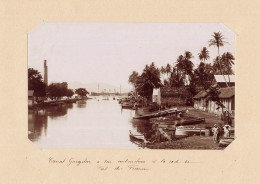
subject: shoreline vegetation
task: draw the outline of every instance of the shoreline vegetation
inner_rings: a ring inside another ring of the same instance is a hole
[[[208,149],[223,150],[226,146],[218,146],[220,145],[213,142],[211,127],[215,124],[222,124],[226,123],[215,114],[199,110],[192,107],[181,107],[178,109],[184,110],[188,110],[188,113],[184,113],[182,119],[189,118],[205,119],[201,123],[186,125],[185,127],[192,130],[201,129],[209,129],[209,135],[205,135],[205,132],[199,132],[190,134],[186,136],[175,136],[171,141],[164,139],[157,141],[155,137],[148,136],[149,143],[139,143],[140,148],[153,149],[197,149],[195,150],[204,149]],[[169,121],[169,118],[172,123],[175,119],[175,115],[171,115],[164,118],[163,117],[159,118],[153,118],[148,121],[153,127],[158,122],[162,124]],[[141,115],[147,115],[148,109],[149,108],[145,108],[140,110],[145,112]],[[232,130],[230,137],[234,138],[234,130]],[[234,124],[231,125],[234,126]]]
[[[220,54],[220,48],[227,44],[225,40],[224,35],[220,32],[214,32],[211,38],[207,43],[209,47],[213,46],[217,48],[218,54],[216,58],[211,59],[208,49],[204,46],[198,54],[200,62],[196,67],[193,62],[194,55],[189,51],[184,51],[184,54],[180,55],[173,64],[167,64],[158,68],[153,61],[150,65],[146,65],[140,74],[136,71],[132,71],[128,81],[134,87],[129,97],[133,100],[132,105],[138,108],[136,115],[141,116],[169,109],[173,107],[180,109],[188,110],[185,116],[179,117],[175,119],[170,115],[165,118],[157,118],[154,124],[157,127],[150,131],[150,135],[145,136],[144,144],[139,146],[154,149],[222,149],[218,144],[214,144],[211,136],[213,127],[217,126],[219,130],[218,137],[222,138],[222,129],[224,129],[224,125],[234,126],[234,113],[227,109],[220,98],[220,88],[229,88],[235,85],[230,82],[230,75],[234,75],[233,67],[235,59],[231,52],[226,52]],[[205,90],[206,96],[204,107],[204,111],[200,111],[193,108],[194,102],[193,97],[197,94]],[[178,128],[182,128],[178,125],[177,121],[185,121],[185,118],[194,118],[194,124],[191,123],[188,127],[184,123],[182,133],[194,132],[186,137],[175,137],[175,132],[177,132]],[[210,101],[216,103],[216,109],[222,114],[209,113],[207,108]],[[215,80],[214,75],[219,75],[224,78],[224,82],[221,87]],[[200,133],[200,136],[194,135],[196,131]],[[234,138],[234,129],[232,129],[232,135],[231,137]],[[201,137],[201,130],[205,136]],[[149,123],[154,122],[150,118]],[[161,93],[167,91],[166,95]],[[204,119],[204,121],[197,121],[200,119]],[[156,91],[161,88],[160,92]]]
[[[192,60],[194,57],[190,51],[184,51],[183,55],[179,55],[175,62],[158,68],[153,61],[150,65],[146,65],[140,74],[134,70],[127,81],[133,86],[133,91],[129,92],[127,98],[118,99],[123,108],[134,109],[136,112],[136,116],[142,116],[157,113],[165,112],[176,107],[176,114],[169,114],[165,117],[158,117],[147,120],[152,126],[146,135],[141,135],[145,137],[144,143],[140,143],[140,147],[152,149],[224,149],[217,144],[213,143],[212,134],[212,129],[216,124],[223,129],[223,125],[228,124],[234,127],[234,118],[223,112],[227,112],[225,105],[222,103],[219,96],[221,87],[229,88],[232,87],[229,76],[234,74],[233,68],[235,57],[229,52],[224,52],[221,56],[220,49],[227,43],[221,32],[214,32],[207,46],[216,46],[219,55],[210,62],[210,54],[207,47],[202,47],[201,51],[197,54],[201,62],[195,67]],[[60,105],[66,103],[76,103],[76,101],[83,99],[90,99],[88,96],[89,92],[84,88],[79,88],[75,90],[69,89],[67,82],[57,83],[52,83],[49,85],[43,81],[41,74],[33,68],[28,68],[28,85],[29,90],[34,90],[33,98],[36,98],[36,105],[32,105],[29,109]],[[206,111],[201,111],[193,108],[194,102],[193,97],[203,90],[207,92],[205,103]],[[164,88],[169,89],[166,95],[159,99],[154,100],[153,90]],[[217,104],[217,110],[223,113],[219,115],[207,112],[207,105],[211,101]],[[183,127],[192,132],[188,135],[174,136],[179,127]],[[213,75],[219,75],[223,76],[225,86],[218,86]],[[232,136],[234,139],[234,132],[232,132]],[[178,112],[177,109],[185,112]],[[133,139],[136,135],[132,134]],[[66,100],[61,98],[67,97]],[[74,95],[78,95],[77,99]]]

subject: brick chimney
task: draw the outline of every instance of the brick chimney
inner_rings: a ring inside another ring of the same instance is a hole
[[[48,61],[44,60],[44,82],[47,86],[48,84],[48,69],[47,62]]]

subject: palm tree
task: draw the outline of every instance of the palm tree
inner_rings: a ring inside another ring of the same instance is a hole
[[[227,43],[229,42],[225,42],[224,39],[224,38],[221,32],[214,32],[212,36],[213,38],[214,39],[210,39],[209,42],[209,46],[216,46],[218,49],[218,57],[215,59],[220,59],[219,48],[223,46],[224,46],[225,43]],[[220,64],[220,61],[216,62],[218,63],[220,68],[220,72],[221,72],[224,78],[225,82],[228,88],[228,84],[226,80],[222,71],[222,68]]]
[[[176,70],[177,76],[180,76],[178,77],[183,78],[183,74],[182,71],[184,67],[184,62],[183,64],[184,59],[183,55],[180,55],[177,59]]]
[[[220,69],[220,65],[222,65],[222,62],[221,64],[220,59],[218,55],[213,61],[213,68],[214,74],[218,75],[222,75],[222,73]]]
[[[192,53],[188,51],[185,51],[183,58],[184,57],[183,63],[184,61],[184,66],[183,70],[184,70],[186,77],[187,75],[189,76],[189,80],[191,79],[192,71],[193,71],[193,67],[194,65],[190,59],[193,58]]]
[[[161,86],[162,86],[160,78],[160,70],[156,67],[154,63],[153,62],[150,66],[146,65],[144,69],[142,74],[138,77],[137,84],[137,92],[138,90],[139,94],[143,94],[143,96],[147,97],[147,99],[151,98],[152,94],[153,88],[157,88]]]
[[[222,57],[221,55],[221,60],[223,67],[224,65],[225,74],[227,74],[229,79],[229,85],[230,83],[230,79],[229,75],[232,74],[233,74],[232,67],[232,66],[234,63],[235,58],[234,57],[230,52],[225,52],[227,53],[223,53]]]
[[[131,75],[129,77],[128,82],[133,85],[134,88],[136,88],[137,82],[137,80],[139,76],[138,72],[134,71],[133,71]]]
[[[162,66],[160,70],[161,73],[163,78],[163,82],[165,80],[164,77],[164,73],[165,75],[166,71],[165,67]]]
[[[209,53],[209,52],[206,47],[203,47],[199,54],[198,55],[200,60],[205,62],[207,60],[210,58]]]
[[[169,78],[169,73],[171,73],[172,68],[170,64],[168,63],[165,68],[165,71],[167,75],[168,80]]]
[[[180,55],[177,59],[177,65],[176,63],[177,70],[180,69],[184,68],[183,67],[183,62],[184,58],[183,55]]]

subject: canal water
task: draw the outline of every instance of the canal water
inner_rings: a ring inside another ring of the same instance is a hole
[[[152,129],[149,122],[141,120],[132,120],[135,115],[135,110],[124,109],[123,110],[117,100],[113,100],[111,96],[109,100],[102,100],[102,97],[98,97],[84,101],[79,101],[73,104],[65,104],[58,106],[45,108],[44,110],[34,111],[29,111],[28,118],[28,138],[40,148],[78,148],[101,149],[105,149],[109,148],[116,149],[141,149],[138,145],[131,142],[129,138],[129,131],[145,134],[147,132]]]

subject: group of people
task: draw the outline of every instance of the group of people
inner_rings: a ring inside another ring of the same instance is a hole
[[[216,123],[212,129],[213,135],[213,139],[214,143],[218,143],[220,139],[222,136],[226,138],[229,137],[230,137],[230,130],[231,126],[227,124],[222,127],[221,125],[218,125]]]

